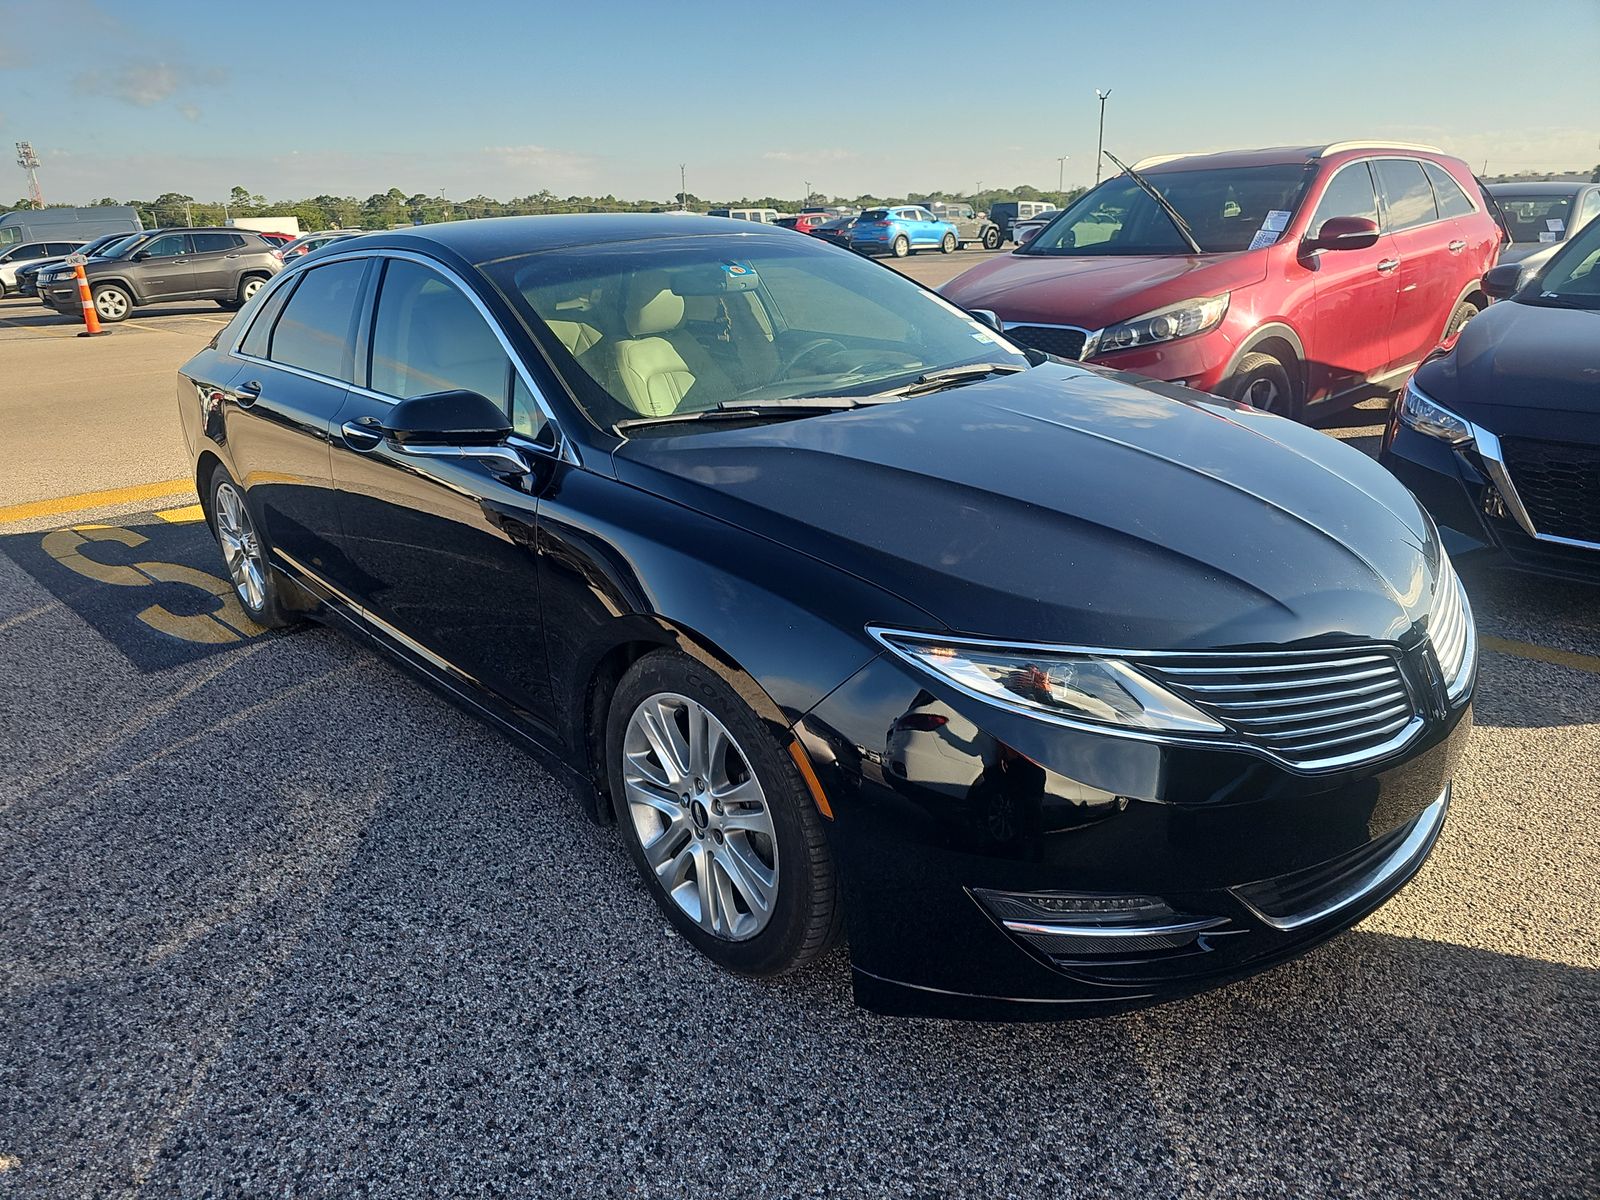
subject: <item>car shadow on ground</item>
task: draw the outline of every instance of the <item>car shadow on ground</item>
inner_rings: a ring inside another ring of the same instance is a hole
[[[5,327],[30,329],[84,325],[80,315],[58,313],[27,298],[0,303],[0,324]],[[102,323],[102,328],[113,329],[120,325],[155,317],[207,316],[228,319],[233,315],[214,302],[196,302],[188,303],[157,304],[135,308],[125,321],[112,324]]]

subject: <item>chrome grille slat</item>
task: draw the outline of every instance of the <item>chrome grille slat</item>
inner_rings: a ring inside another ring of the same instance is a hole
[[[1370,644],[1333,650],[1175,655],[1143,661],[1137,665],[1182,697],[1227,725],[1238,738],[1292,765],[1314,770],[1346,766],[1393,752],[1412,738],[1422,723],[1416,700],[1401,667],[1398,649]]]

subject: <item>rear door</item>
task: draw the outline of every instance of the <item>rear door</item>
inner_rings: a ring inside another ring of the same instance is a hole
[[[476,460],[405,453],[382,435],[381,426],[397,401],[462,388],[486,396],[506,409],[531,461],[539,458],[540,439],[550,435],[529,382],[512,364],[507,342],[462,282],[430,263],[393,256],[385,261],[366,343],[366,385],[353,389],[333,431],[333,475],[342,516],[341,582],[387,634],[440,672],[489,689],[545,730],[552,728],[548,673],[539,603],[535,531],[538,507],[529,476],[503,476]]]
[[[1388,235],[1383,234],[1374,246],[1364,250],[1314,251],[1299,256],[1293,269],[1310,271],[1313,293],[1311,310],[1300,331],[1306,342],[1308,382],[1307,399],[1316,400],[1346,392],[1385,372],[1391,362],[1390,335],[1400,285],[1398,255]],[[1335,217],[1364,217],[1381,225],[1381,216],[1370,164],[1364,160],[1342,165],[1328,179],[1306,230],[1314,238],[1326,221]]]
[[[224,392],[223,410],[227,448],[269,543],[302,570],[326,579],[336,571],[338,511],[333,499],[329,444],[332,422],[344,402],[352,372],[356,316],[368,269],[368,259],[351,259],[297,273],[265,298],[235,353],[246,365]]]
[[[1374,171],[1398,270],[1399,284],[1389,346],[1390,368],[1394,372],[1418,362],[1439,343],[1460,291],[1456,259],[1450,245],[1458,240],[1455,223],[1440,216],[1433,190],[1420,161],[1406,158],[1381,158],[1374,160]]]
[[[243,235],[224,232],[197,232],[189,235],[192,246],[193,285],[195,293],[213,298],[232,298],[236,290],[237,269],[245,239]]]

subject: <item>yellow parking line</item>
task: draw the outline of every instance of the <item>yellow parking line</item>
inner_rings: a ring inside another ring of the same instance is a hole
[[[1480,645],[1485,649],[1600,675],[1600,657],[1487,635],[1480,635]]]
[[[194,484],[187,476],[166,481],[71,495],[51,499],[28,502],[0,508],[0,523],[63,515],[86,510],[174,495],[191,490]]]
[[[201,521],[205,518],[202,504],[196,503],[187,506],[171,509],[157,511],[154,515],[164,521],[171,523],[189,523]]]

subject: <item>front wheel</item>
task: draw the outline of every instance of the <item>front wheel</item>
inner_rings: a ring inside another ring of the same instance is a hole
[[[1241,360],[1226,392],[1231,399],[1266,412],[1292,419],[1298,417],[1298,408],[1287,368],[1275,357],[1262,353],[1249,353]]]
[[[904,235],[899,235],[893,240],[892,247],[892,253],[895,258],[903,258],[907,257],[910,251],[910,244],[908,238]]]
[[[116,323],[126,319],[132,311],[133,303],[130,294],[120,286],[113,284],[104,284],[94,287],[92,294],[92,302],[100,321],[106,323]]]
[[[728,970],[749,975],[773,975],[796,969],[828,948],[840,934],[840,906],[836,876],[814,801],[780,742],[721,676],[676,650],[660,650],[640,658],[622,678],[610,705],[606,738],[609,787],[623,837],[648,890],[675,929],[706,956]]]
[[[1001,241],[998,229],[994,227],[985,230],[982,241],[983,248],[991,252],[1000,246]]]
[[[1454,310],[1448,323],[1442,340],[1445,345],[1450,344],[1459,334],[1462,328],[1474,317],[1480,312],[1479,307],[1470,301],[1462,301]]]
[[[942,240],[940,246],[940,251],[944,254],[949,254],[955,251],[957,247],[955,235],[947,233]]]

